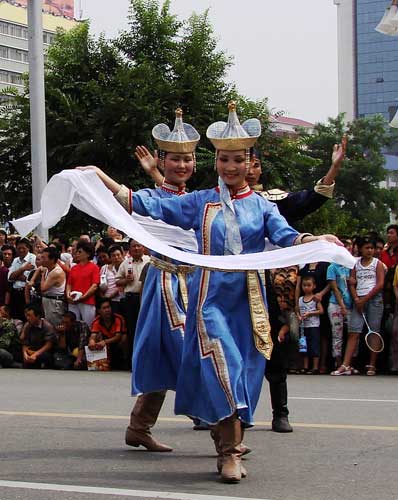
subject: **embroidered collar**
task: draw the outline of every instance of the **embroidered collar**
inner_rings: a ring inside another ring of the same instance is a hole
[[[246,197],[252,194],[253,192],[247,183],[245,186],[241,188],[234,194],[231,193],[231,198],[232,200],[237,199],[241,199]],[[221,192],[220,191],[218,186],[215,188],[217,192]]]
[[[160,189],[172,194],[181,195],[186,194],[185,187],[181,189],[180,187],[170,183],[166,181],[163,181],[162,186],[161,184]]]

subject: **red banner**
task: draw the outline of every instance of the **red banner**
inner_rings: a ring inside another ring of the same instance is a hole
[[[74,16],[74,0],[43,0],[43,11],[57,15],[65,16],[73,18]],[[16,0],[12,2],[9,2],[15,5],[20,5],[26,7],[28,0]]]

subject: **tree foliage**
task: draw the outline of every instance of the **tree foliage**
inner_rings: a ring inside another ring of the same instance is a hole
[[[263,133],[258,146],[263,152],[264,181],[267,186],[293,190],[309,188],[329,169],[332,146],[341,139],[345,127],[341,116],[316,126],[314,134],[310,135],[301,130],[296,140],[274,134],[267,99],[254,101],[239,94],[235,86],[227,82],[227,72],[232,62],[231,57],[219,49],[207,11],[192,14],[188,19],[181,20],[171,12],[170,0],[130,0],[129,27],[113,40],[91,37],[88,23],[82,23],[70,32],[59,32],[48,52],[45,81],[46,99],[48,171],[49,177],[65,168],[90,164],[98,165],[117,180],[138,189],[149,184],[133,155],[135,145],[145,144],[152,148],[151,130],[154,124],[162,122],[173,125],[175,108],[183,107],[185,121],[195,125],[202,137],[197,153],[197,173],[189,184],[190,189],[210,187],[216,182],[213,149],[205,136],[207,126],[214,121],[226,119],[228,100],[236,99],[242,120],[256,116],[262,121]],[[387,221],[387,207],[398,207],[396,192],[379,189],[378,184],[384,177],[382,149],[389,143],[386,125],[380,117],[355,120],[347,129],[350,139],[347,158],[337,183],[336,198],[305,221],[305,230],[344,233],[382,227]],[[31,203],[29,106],[29,94],[27,84],[22,96],[10,88],[5,92],[14,94],[13,102],[0,107],[0,198],[3,220],[29,214]],[[74,211],[56,229],[74,234],[99,227],[98,223]]]

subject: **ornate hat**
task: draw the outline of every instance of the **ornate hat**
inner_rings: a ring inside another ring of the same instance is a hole
[[[259,119],[250,119],[246,121],[241,125],[236,112],[236,103],[232,101],[228,104],[229,111],[228,122],[216,122],[209,126],[206,134],[209,139],[217,150],[236,151],[251,148],[255,143],[257,139],[261,134],[261,125]]]
[[[152,135],[156,142],[160,150],[167,152],[180,153],[193,153],[200,138],[199,134],[192,125],[183,123],[182,117],[183,113],[179,107],[176,111],[176,116],[174,128],[171,132],[170,129],[166,124],[159,124],[154,127],[152,131]]]

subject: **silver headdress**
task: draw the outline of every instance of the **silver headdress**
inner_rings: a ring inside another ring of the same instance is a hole
[[[209,139],[217,150],[236,151],[251,148],[255,143],[257,139],[261,134],[261,125],[259,119],[250,119],[246,121],[241,125],[236,112],[236,103],[232,101],[228,104],[229,112],[228,122],[216,122],[209,126],[206,134]]]
[[[179,107],[176,111],[176,116],[174,128],[171,132],[170,129],[166,124],[159,124],[154,127],[152,131],[152,135],[156,142],[160,150],[167,152],[180,153],[194,153],[196,146],[200,139],[200,135],[192,125],[183,123],[182,117],[183,113]]]

